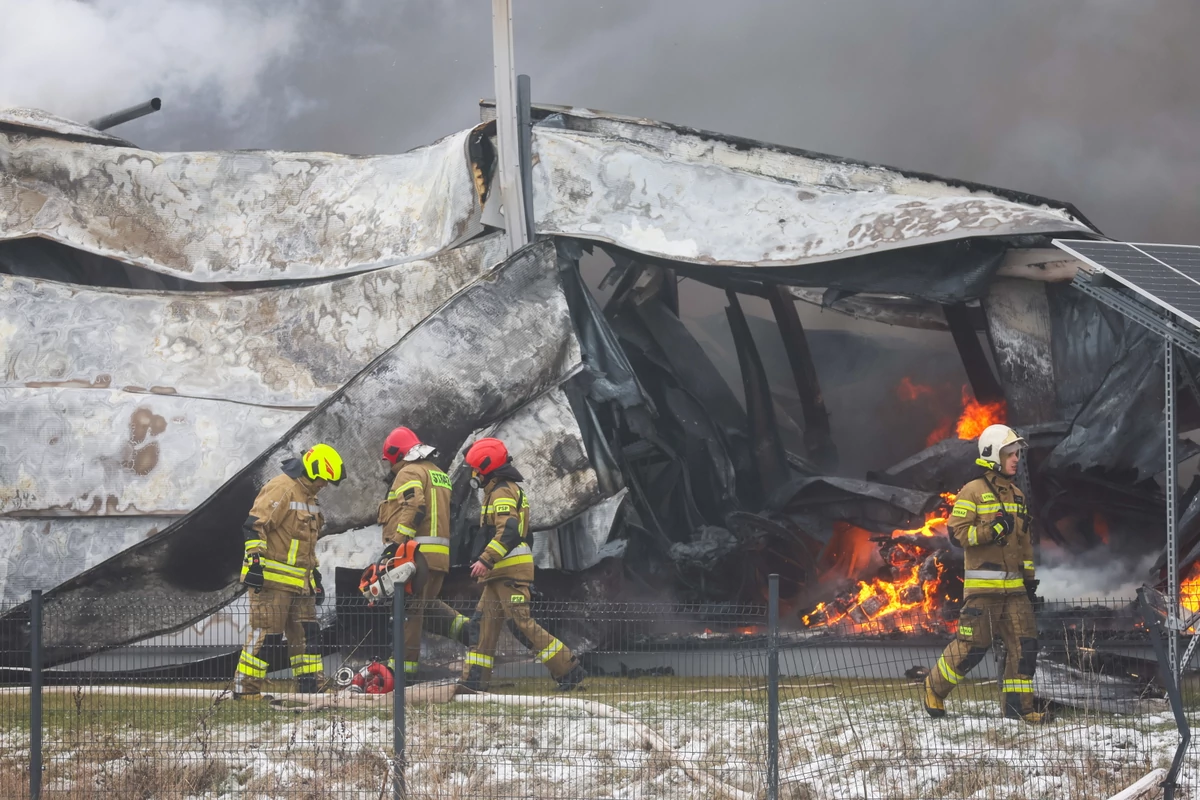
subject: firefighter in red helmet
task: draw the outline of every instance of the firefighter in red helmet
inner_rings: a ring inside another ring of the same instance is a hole
[[[469,689],[482,691],[488,688],[501,626],[507,621],[516,636],[547,668],[562,690],[571,690],[580,685],[587,674],[566,645],[543,629],[530,615],[529,605],[535,569],[528,526],[529,501],[519,484],[524,480],[514,465],[503,442],[494,438],[482,438],[473,443],[466,452],[465,461],[472,470],[472,484],[482,488],[481,526],[490,534],[490,540],[472,567],[471,575],[484,584],[476,613],[481,621],[478,643],[466,654],[461,684]]]
[[[451,486],[449,478],[432,460],[436,449],[422,442],[408,427],[398,427],[387,436],[383,444],[382,459],[390,463],[393,476],[387,497],[379,506],[378,518],[385,548],[402,548],[410,542],[416,543],[428,569],[428,576],[417,589],[406,613],[404,671],[410,683],[416,676],[419,665],[421,634],[423,627],[466,644],[468,619],[437,598],[450,567],[450,541],[449,537]]]

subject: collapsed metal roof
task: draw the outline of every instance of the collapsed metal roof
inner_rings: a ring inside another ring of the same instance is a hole
[[[494,146],[485,103],[484,124],[399,156],[352,157],[321,153],[151,153],[83,126],[25,110],[0,112],[0,230],[0,387],[5,458],[0,464],[0,535],[10,541],[4,597],[59,585],[49,600],[68,610],[115,595],[182,592],[180,611],[154,628],[104,633],[96,648],[189,624],[234,597],[237,548],[221,547],[278,459],[314,436],[335,443],[350,460],[348,483],[322,496],[333,533],[372,525],[379,492],[378,442],[393,425],[408,424],[442,449],[447,466],[464,440],[485,430],[503,434],[529,477],[540,566],[580,570],[631,545],[652,567],[701,527],[726,524],[738,535],[768,541],[848,515],[863,524],[896,525],[917,515],[936,489],[881,470],[871,482],[816,474],[837,457],[828,433],[810,354],[789,348],[803,409],[794,422],[807,452],[786,452],[779,433],[787,418],[774,399],[736,295],[769,297],[788,348],[804,336],[798,319],[783,314],[786,296],[870,319],[953,333],[977,395],[1003,395],[1020,423],[1058,425],[1048,446],[1078,469],[1101,467],[1107,437],[1130,438],[1127,429],[1096,432],[1083,451],[1065,433],[1078,413],[1086,420],[1147,406],[1148,382],[1123,382],[1115,366],[1135,353],[1119,324],[1050,284],[1074,268],[1044,249],[1050,235],[1099,235],[1073,207],[1048,199],[654,122],[571,108],[535,107],[532,175],[536,232],[549,238],[503,261],[492,182]],[[680,274],[726,289],[746,395],[741,403],[682,324],[672,287]],[[605,246],[616,262],[617,288],[603,312],[579,278],[578,261],[591,242]],[[25,555],[51,539],[74,541],[89,530],[106,541],[73,567],[33,570]],[[361,532],[336,549],[349,567],[365,564],[373,536]],[[466,495],[456,490],[455,552],[470,552]],[[1147,448],[1126,448],[1121,465],[1142,476],[1155,455]],[[919,468],[922,476],[946,475],[952,447]],[[998,373],[992,374],[977,333],[986,332]],[[1096,394],[1105,381],[1118,384],[1102,403]]]

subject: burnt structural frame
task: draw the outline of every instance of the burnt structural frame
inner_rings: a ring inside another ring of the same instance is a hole
[[[1165,481],[1167,536],[1167,630],[1167,667],[1173,680],[1178,681],[1183,664],[1178,655],[1178,633],[1183,629],[1179,616],[1180,589],[1178,556],[1176,455],[1177,429],[1175,366],[1176,347],[1200,359],[1200,321],[1179,310],[1176,306],[1112,266],[1104,263],[1103,253],[1136,255],[1195,284],[1195,291],[1200,292],[1200,281],[1142,248],[1168,248],[1200,254],[1200,247],[1139,244],[1107,241],[1053,239],[1053,244],[1080,261],[1086,268],[1077,271],[1071,285],[1085,294],[1162,338],[1164,351]],[[1185,655],[1190,657],[1196,641],[1195,636]]]

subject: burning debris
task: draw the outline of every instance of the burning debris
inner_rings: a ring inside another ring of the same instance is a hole
[[[842,592],[829,601],[820,601],[809,613],[801,615],[801,622],[808,628],[836,628],[841,632],[869,634],[916,633],[946,634],[955,632],[957,626],[956,615],[962,596],[962,558],[952,550],[946,524],[954,496],[945,493],[937,510],[928,514],[922,527],[910,530],[896,530],[887,536],[858,537],[858,541],[875,546],[877,551],[866,559],[866,563],[882,562],[874,577],[857,581],[856,588]]]

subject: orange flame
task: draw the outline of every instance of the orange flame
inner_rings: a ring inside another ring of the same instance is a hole
[[[1182,606],[1190,612],[1200,612],[1200,561],[1193,564],[1187,575],[1180,584],[1180,601]]]
[[[961,404],[962,410],[957,420],[949,417],[941,420],[925,440],[927,447],[954,436],[964,440],[976,439],[990,424],[1005,423],[1007,415],[1006,403],[1002,401],[991,403],[981,403],[976,400],[969,386],[965,385],[961,388]],[[933,387],[916,383],[907,377],[903,377],[897,386],[895,392],[898,398],[905,402],[913,402],[921,398],[931,397],[936,393]]]
[[[955,622],[940,622],[939,609],[951,598],[938,595],[944,566],[936,562],[937,575],[929,580],[923,580],[920,573],[928,551],[916,544],[899,542],[890,549],[889,566],[897,577],[891,580],[879,579],[858,582],[858,596],[832,610],[824,601],[801,619],[807,627],[823,627],[847,623],[852,624],[858,633],[879,633],[897,630],[908,632],[937,629],[953,632],[957,626]],[[915,536],[934,536],[944,533],[949,508],[956,498],[953,494],[946,493],[941,495],[944,503],[935,511],[927,515],[923,525],[917,529],[892,531],[892,540]]]

